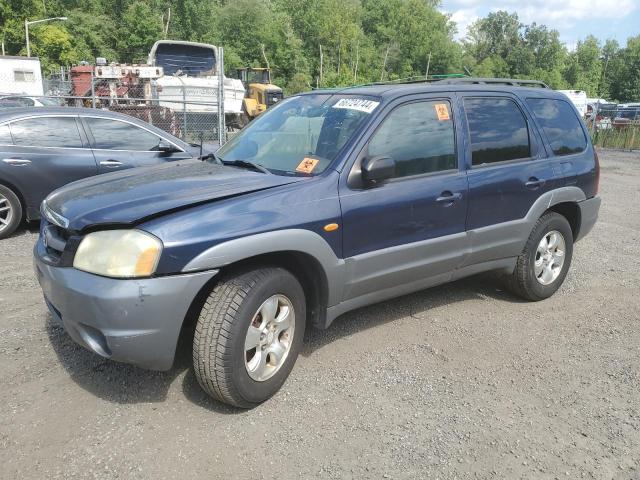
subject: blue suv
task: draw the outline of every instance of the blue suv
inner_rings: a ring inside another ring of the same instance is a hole
[[[349,310],[484,271],[500,272],[513,292],[535,302],[551,296],[562,284],[570,266],[574,243],[592,230],[600,207],[598,158],[575,109],[563,95],[533,82],[511,81],[495,82],[464,79],[427,84],[383,85],[313,92],[288,98],[259,117],[212,156],[93,177],[58,189],[43,202],[41,232],[35,248],[35,269],[51,314],[77,342],[100,356],[162,371],[171,368],[180,335],[193,339],[193,367],[201,387],[218,400],[249,409],[273,395],[292,371],[307,327],[327,328],[335,318]]]

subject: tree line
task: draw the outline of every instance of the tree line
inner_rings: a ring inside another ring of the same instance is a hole
[[[456,26],[449,16],[439,11],[439,0],[12,0],[0,3],[0,33],[7,55],[26,55],[24,21],[65,15],[69,20],[41,23],[30,30],[32,56],[40,56],[45,76],[60,66],[70,66],[84,60],[91,62],[98,56],[119,62],[144,62],[153,43],[163,38],[211,43],[225,47],[225,68],[230,72],[241,66],[264,66],[267,61],[273,71],[274,82],[284,87],[288,94],[316,87],[332,87],[368,83],[434,74],[464,73],[476,76],[540,79],[556,89],[584,89],[590,97],[601,97],[618,101],[640,101],[640,36],[629,38],[623,47],[614,40],[601,42],[590,34],[570,50],[560,40],[559,32],[543,25],[522,23],[516,14],[502,11],[494,12],[472,24],[463,41],[455,41]]]

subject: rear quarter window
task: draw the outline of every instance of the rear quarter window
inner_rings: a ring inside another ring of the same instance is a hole
[[[538,99],[528,98],[526,101],[533,112],[536,119],[542,128],[548,140],[553,153],[558,156],[566,155],[583,152],[587,146],[587,141],[581,123],[574,110],[568,103],[562,100],[554,99]]]

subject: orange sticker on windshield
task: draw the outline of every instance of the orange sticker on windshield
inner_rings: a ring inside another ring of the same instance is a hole
[[[436,104],[434,105],[436,112],[439,121],[443,121],[451,119],[450,118],[448,110],[447,104]]]
[[[305,173],[312,173],[319,161],[320,160],[308,157],[305,157],[299,164],[296,168],[297,173],[298,172]]]

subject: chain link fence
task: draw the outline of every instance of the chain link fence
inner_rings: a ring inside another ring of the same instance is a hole
[[[149,123],[189,143],[225,143],[227,136],[242,127],[242,116],[238,111],[225,112],[225,86],[228,81],[218,82],[218,77],[189,77],[187,82],[180,76],[163,76],[156,67],[145,65],[115,65],[93,66],[86,65],[73,68],[42,79],[44,95],[14,94],[0,98],[0,108],[25,106],[36,107],[53,105],[102,109],[126,114]],[[0,72],[0,93],[3,85],[16,87],[15,78],[8,72]],[[243,91],[232,92],[236,104],[245,96]],[[218,75],[224,70],[221,48],[218,64]],[[2,78],[3,74],[10,77]]]
[[[611,148],[632,150],[640,149],[640,106],[620,106],[613,104],[602,105],[595,105],[592,110],[587,116],[587,124],[592,134],[593,143],[597,146],[604,148]]]

